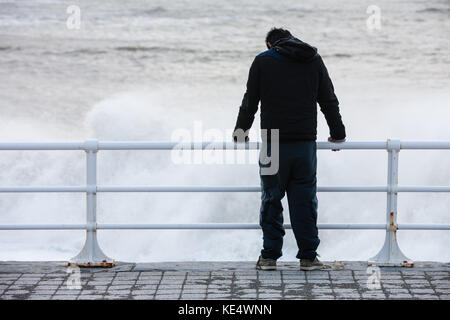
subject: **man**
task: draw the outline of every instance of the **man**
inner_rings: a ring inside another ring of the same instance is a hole
[[[339,111],[339,104],[330,78],[323,61],[316,48],[292,36],[288,30],[274,28],[266,35],[266,43],[268,50],[256,56],[250,68],[246,91],[241,104],[233,136],[235,142],[247,142],[249,130],[253,122],[255,113],[261,100],[261,128],[270,132],[278,129],[279,139],[279,168],[276,174],[262,174],[267,165],[259,161],[262,190],[260,216],[260,222],[263,232],[263,249],[256,265],[256,269],[269,270],[276,270],[276,260],[282,256],[282,247],[284,234],[282,198],[287,193],[291,223],[299,250],[297,256],[300,261],[300,269],[305,270],[321,269],[325,265],[318,260],[316,250],[319,244],[317,224],[316,161],[317,103],[325,117],[330,130],[329,142],[344,142],[346,135]],[[274,143],[268,136],[267,141],[268,156]]]

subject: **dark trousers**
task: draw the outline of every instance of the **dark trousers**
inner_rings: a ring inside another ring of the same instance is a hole
[[[279,151],[279,169],[277,173],[272,175],[261,175],[261,167],[270,166],[259,163],[262,190],[260,216],[260,225],[263,231],[263,247],[261,254],[263,258],[277,259],[282,256],[283,237],[285,233],[283,225],[283,208],[281,202],[282,198],[287,194],[291,224],[299,250],[297,255],[297,259],[314,259],[317,255],[316,250],[320,242],[318,236],[317,219],[316,174],[317,161],[316,154],[316,141],[298,141],[294,142],[280,142]],[[269,142],[267,155],[271,155]]]

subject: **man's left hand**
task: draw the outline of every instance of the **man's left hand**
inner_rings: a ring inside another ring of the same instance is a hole
[[[346,141],[345,137],[344,139],[342,139],[338,140],[334,139],[331,137],[329,137],[328,140],[328,142],[337,143],[341,143]],[[340,151],[340,149],[332,149],[332,151]]]

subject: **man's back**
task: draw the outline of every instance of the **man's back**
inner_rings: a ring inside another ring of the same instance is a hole
[[[329,125],[332,138],[338,140],[345,138],[345,129],[339,113],[338,101],[335,95],[332,83],[322,59],[315,48],[293,37],[276,42],[272,48],[258,55],[252,63],[247,84],[247,91],[243,99],[235,129],[248,130],[251,126],[260,100],[261,102],[261,129],[279,129],[281,141],[315,141],[317,136],[317,110],[316,103],[319,103]]]

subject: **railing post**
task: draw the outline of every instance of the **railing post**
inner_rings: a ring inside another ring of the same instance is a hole
[[[398,245],[396,234],[397,228],[397,210],[398,176],[398,159],[401,146],[401,142],[398,140],[393,140],[387,139],[388,163],[388,184],[387,199],[386,222],[386,233],[384,245],[377,255],[368,260],[368,265],[387,266],[413,267],[413,262],[403,254]]]
[[[86,153],[87,177],[87,217],[86,240],[83,248],[80,253],[69,261],[70,265],[76,265],[80,267],[111,267],[116,263],[112,259],[106,256],[102,251],[98,243],[96,231],[97,231],[96,210],[97,175],[97,162],[98,140],[87,140],[85,143],[84,149]]]

